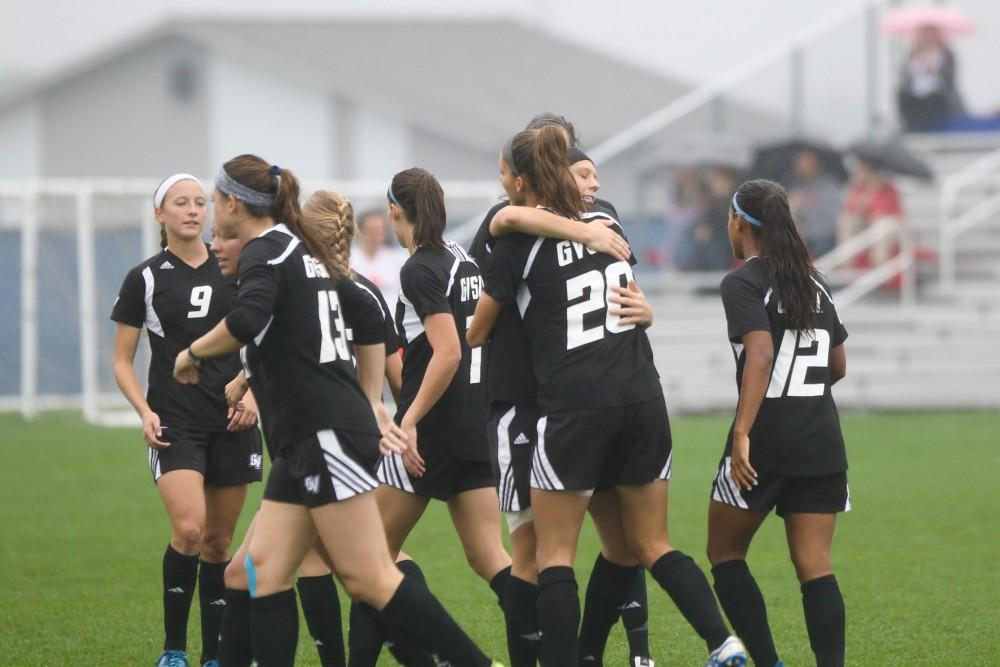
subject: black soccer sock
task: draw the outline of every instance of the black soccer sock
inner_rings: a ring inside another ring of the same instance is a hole
[[[408,636],[394,628],[380,625],[379,630],[385,640],[385,644],[395,659],[402,665],[409,667],[435,667],[436,662],[432,654],[415,642]],[[403,574],[426,586],[426,582],[422,570],[415,561],[408,559],[396,563],[397,567]]]
[[[705,641],[709,651],[716,649],[728,638],[729,634],[707,580],[692,558],[682,552],[675,550],[665,554],[654,563],[650,571],[654,579],[668,594],[687,621]]]
[[[201,561],[199,565],[199,580],[198,584],[201,619],[202,651],[200,664],[218,657],[218,646],[222,617],[226,604],[225,594],[224,571],[229,562],[217,563],[208,563]]]
[[[252,656],[250,633],[250,599],[248,591],[227,589],[225,595],[226,605],[222,616],[218,649],[218,656],[220,667],[250,667]]]
[[[715,590],[722,607],[732,626],[734,631],[742,640],[756,665],[771,666],[778,662],[778,657],[769,625],[764,598],[745,560],[731,560],[712,567]]]
[[[162,567],[163,589],[164,627],[165,633],[164,650],[186,650],[186,638],[188,618],[196,584],[199,559],[197,555],[187,556],[179,553],[168,544],[163,559]]]
[[[383,642],[378,630],[378,613],[375,609],[364,603],[352,602],[349,614],[348,641],[348,667],[374,667],[377,663]]]
[[[488,667],[492,662],[473,642],[457,624],[424,584],[406,575],[393,595],[378,617],[387,625],[399,629],[428,651],[456,666],[469,667]]]
[[[581,625],[579,631],[578,651],[581,665],[599,666],[603,664],[603,657],[608,636],[613,626],[617,623],[628,597],[635,578],[635,568],[630,566],[621,566],[606,560],[602,554],[598,554],[587,587]]]
[[[621,619],[626,632],[627,640],[629,645],[630,657],[633,663],[636,658],[649,658],[648,595],[645,569],[641,565],[634,568],[635,572],[632,587],[621,613]]]
[[[250,602],[250,625],[253,655],[259,667],[294,667],[298,636],[298,613],[295,590],[290,589],[270,595],[252,598]]]
[[[498,604],[503,610],[507,588],[507,583],[511,575],[511,566],[507,566],[495,574],[489,583],[491,589],[497,597]]]
[[[835,575],[831,574],[807,582],[801,586],[806,625],[811,647],[815,655],[818,667],[843,667],[845,660],[845,606]]]
[[[577,667],[578,663],[577,641],[580,618],[580,609],[577,585],[572,568],[567,566],[555,566],[547,568],[539,573],[536,609],[541,640],[539,648],[539,661],[542,667]]]
[[[346,664],[344,654],[344,643],[341,625],[341,608],[336,586],[331,574],[299,578],[296,585],[300,602],[310,635],[313,639],[323,667],[342,667]]]
[[[511,575],[507,580],[507,588],[504,599],[504,610],[510,667],[536,667],[540,637],[538,627],[536,608],[537,586]]]

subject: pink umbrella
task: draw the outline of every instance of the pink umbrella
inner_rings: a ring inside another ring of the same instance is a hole
[[[888,11],[881,24],[881,29],[884,33],[896,36],[911,36],[924,27],[935,27],[946,35],[955,35],[969,33],[975,31],[975,25],[966,13],[958,7],[947,5],[927,5],[925,6],[907,6],[897,7]]]

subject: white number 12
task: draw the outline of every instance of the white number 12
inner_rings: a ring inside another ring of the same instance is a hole
[[[825,382],[809,383],[805,381],[808,370],[813,367],[828,367],[830,340],[830,333],[822,329],[815,329],[813,339],[795,330],[785,330],[774,365],[766,398],[777,398],[783,396],[798,397],[821,396],[825,393]],[[797,354],[797,349],[811,348],[813,340],[817,343],[815,354]],[[788,381],[787,393],[785,389],[786,381]]]

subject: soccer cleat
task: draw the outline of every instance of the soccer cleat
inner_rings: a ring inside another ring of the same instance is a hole
[[[632,667],[655,667],[655,664],[652,658],[648,657],[633,657]]]
[[[747,653],[745,648],[740,640],[734,636],[729,636],[722,645],[710,653],[706,667],[744,667],[748,663]]]
[[[214,659],[206,661],[205,661],[202,666],[203,667],[220,667],[220,664],[218,660]]]
[[[156,667],[190,667],[185,651],[175,650],[165,650],[156,663],[155,662]]]

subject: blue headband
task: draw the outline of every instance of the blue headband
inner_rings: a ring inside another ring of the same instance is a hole
[[[764,226],[762,222],[745,212],[739,205],[737,201],[737,195],[735,192],[732,199],[733,207],[737,214],[751,224],[757,227],[762,227]]]
[[[404,208],[400,203],[396,197],[393,192],[391,182],[387,192],[388,197],[391,201],[402,209]]]

